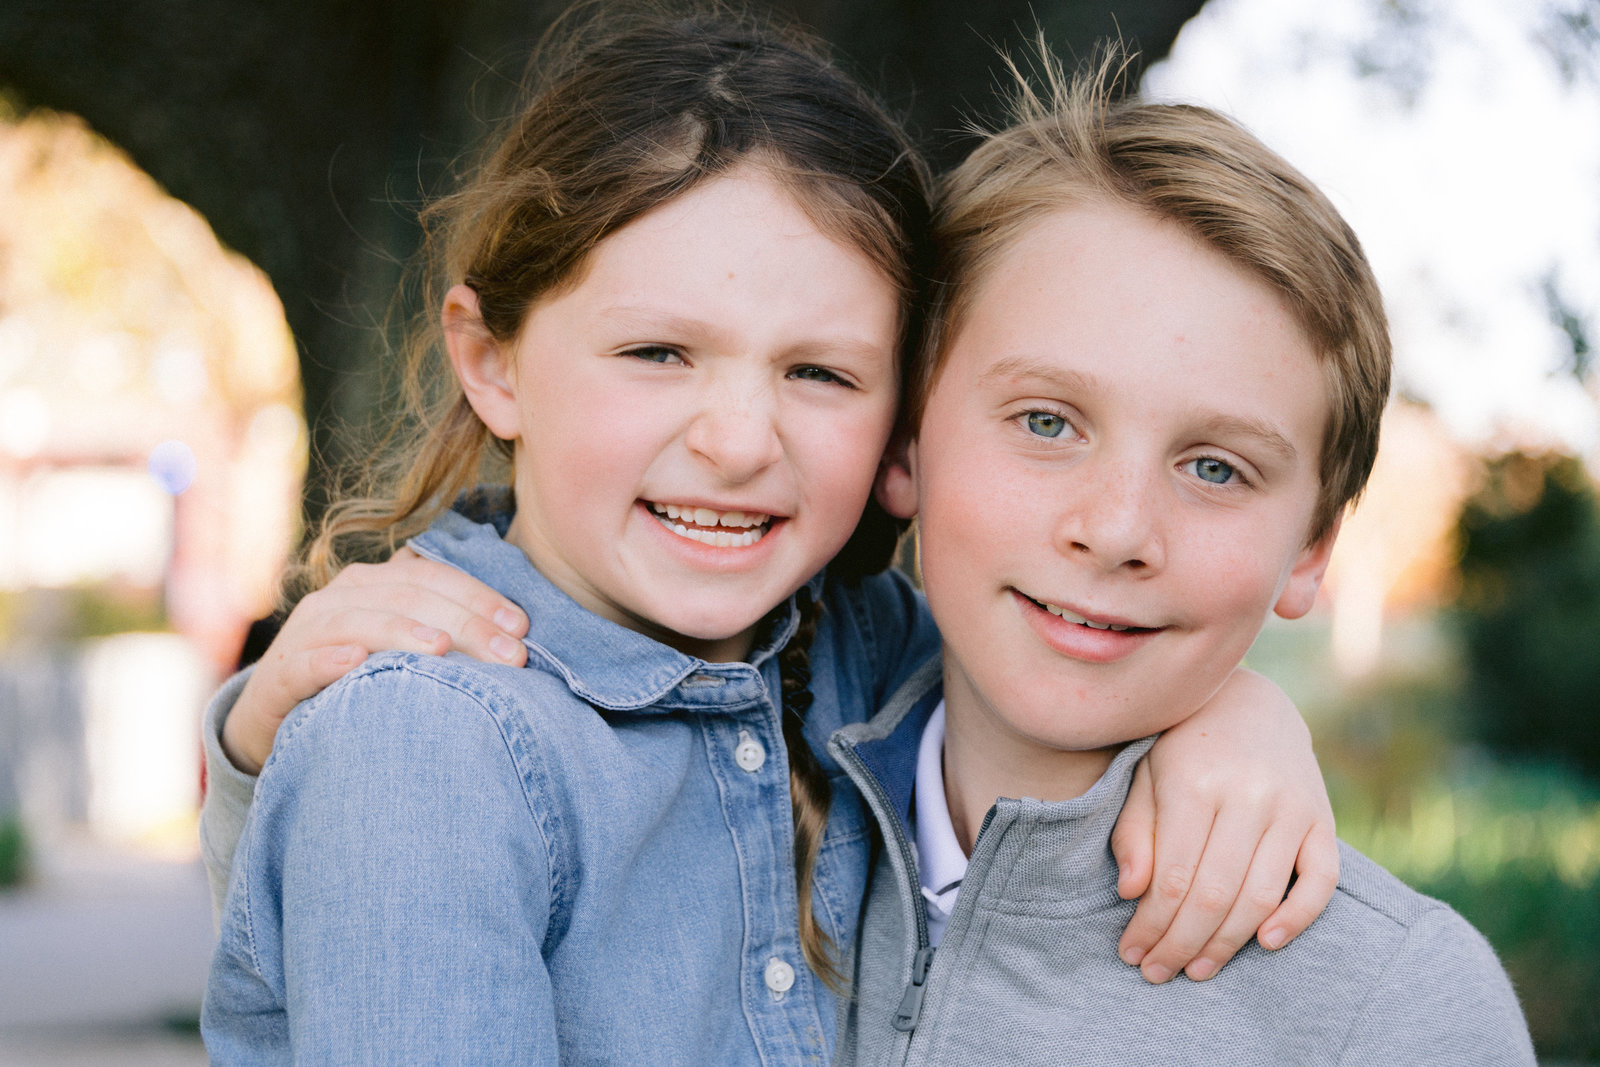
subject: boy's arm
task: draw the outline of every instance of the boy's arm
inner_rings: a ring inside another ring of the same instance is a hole
[[[1198,713],[1164,733],[1141,767],[1111,842],[1120,867],[1119,893],[1142,900],[1119,945],[1119,954],[1153,982],[1165,982],[1181,968],[1196,981],[1213,976],[1252,935],[1266,948],[1279,948],[1303,931],[1325,908],[1338,882],[1339,861],[1331,810],[1304,721],[1282,690],[1262,676],[1240,668]]]
[[[1338,1063],[1348,1065],[1391,1063],[1433,1067],[1534,1067],[1536,1060],[1527,1024],[1508,978],[1483,935],[1452,910],[1439,905],[1414,921],[1402,948],[1371,992],[1347,1035]]]
[[[520,640],[529,625],[523,612],[507,598],[456,568],[423,558],[405,547],[381,565],[350,564],[326,586],[305,596],[295,607],[222,720],[221,742],[224,753],[242,772],[257,774],[271,751],[277,727],[295,705],[321,691],[377,651],[404,651],[440,655],[453,648],[481,661],[521,666],[527,654]]]

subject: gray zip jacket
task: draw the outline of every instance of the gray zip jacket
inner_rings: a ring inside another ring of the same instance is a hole
[[[837,1063],[846,1065],[1223,1064],[1238,1065],[1535,1064],[1528,1031],[1507,976],[1483,937],[1445,904],[1417,893],[1342,842],[1340,886],[1322,916],[1288,947],[1270,953],[1252,941],[1212,980],[1149,985],[1113,951],[1135,905],[1119,899],[1109,839],[1137,763],[1154,739],[1127,745],[1089,793],[1063,803],[1002,799],[990,810],[978,837],[953,916],[936,953],[930,948],[908,823],[918,739],[941,694],[936,659],[913,675],[875,718],[837,731],[829,747],[869,802],[884,838],[872,875],[854,967],[854,997],[841,1007]]]

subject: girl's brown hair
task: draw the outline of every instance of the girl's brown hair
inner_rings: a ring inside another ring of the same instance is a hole
[[[432,270],[427,306],[438,308],[444,289],[462,281],[476,291],[483,329],[498,342],[512,342],[535,303],[581,281],[587,257],[606,237],[640,216],[742,163],[756,163],[783,182],[823,232],[865,254],[901,291],[904,333],[900,371],[915,346],[917,300],[928,214],[928,181],[924,163],[902,130],[867,93],[828,62],[816,42],[725,13],[676,16],[648,13],[595,20],[539,52],[537,88],[468,182],[421,214]],[[463,491],[486,478],[503,477],[511,450],[479,421],[445,360],[435,320],[409,347],[403,388],[408,407],[405,432],[392,434],[361,493],[332,506],[301,567],[304,588],[320,587],[353,558],[381,558],[426,526]],[[815,608],[782,658],[802,948],[813,969],[837,987],[839,974],[811,908],[811,874],[827,820],[829,781],[798,730],[807,698],[806,650]],[[873,503],[829,572],[847,580],[885,568],[901,527]]]

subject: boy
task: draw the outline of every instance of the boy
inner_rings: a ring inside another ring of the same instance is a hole
[[[1533,1063],[1525,1021],[1491,948],[1459,917],[1344,847],[1339,891],[1321,919],[1278,954],[1250,944],[1216,980],[1151,986],[1093,949],[1128,921],[1107,839],[1149,737],[1191,715],[1238,665],[1269,611],[1294,619],[1311,609],[1346,505],[1358,495],[1373,464],[1391,357],[1380,295],[1354,235],[1311,184],[1232,122],[1204,109],[1108,103],[1098,79],[1081,81],[1048,104],[1027,93],[1017,125],[991,138],[946,181],[940,224],[945,259],[926,375],[908,385],[913,439],[880,475],[879,498],[895,515],[920,514],[920,566],[944,651],[871,722],[839,731],[830,748],[870,802],[886,840],[869,895],[840,1049],[842,1063]]]

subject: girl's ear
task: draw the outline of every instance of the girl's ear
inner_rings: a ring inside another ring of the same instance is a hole
[[[514,374],[514,346],[500,344],[489,334],[480,317],[477,293],[467,285],[459,284],[452,287],[445,296],[441,316],[446,346],[451,363],[470,404],[491,433],[505,441],[520,437],[520,411],[517,403]]]
[[[1302,550],[1274,607],[1274,613],[1285,619],[1297,619],[1309,612],[1314,603],[1327,568],[1343,520],[1341,515],[1322,537]]]
[[[875,496],[882,508],[896,518],[908,520],[916,516],[918,509],[918,497],[916,485],[916,441],[897,431],[880,463],[875,483]]]

